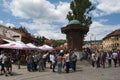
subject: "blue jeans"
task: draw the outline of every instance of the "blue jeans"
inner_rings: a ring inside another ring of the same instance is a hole
[[[32,62],[31,64],[27,64],[27,67],[28,71],[34,71]]]
[[[66,63],[66,73],[69,73],[70,62],[66,62],[65,65]]]
[[[71,63],[71,67],[75,72],[76,70],[76,61],[72,61]]]
[[[61,73],[62,71],[62,63],[58,63],[58,73]]]
[[[5,68],[3,67],[5,67],[3,63],[1,63],[1,72],[4,71],[5,73]]]

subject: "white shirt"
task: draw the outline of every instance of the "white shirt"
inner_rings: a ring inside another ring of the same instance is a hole
[[[50,61],[53,63],[55,63],[55,59],[54,55],[50,54]]]
[[[3,54],[1,54],[0,57],[1,60],[2,58],[2,63],[3,65],[7,57]]]
[[[112,53],[113,58],[117,58],[117,55],[119,55],[115,52]]]
[[[4,55],[5,54],[1,54],[0,57],[1,60],[2,58]]]
[[[93,61],[96,61],[96,56],[93,52],[91,58]]]
[[[47,56],[47,54],[44,54],[43,57],[44,60]]]
[[[69,57],[69,53],[68,52],[65,56],[66,62],[69,62],[70,61]]]

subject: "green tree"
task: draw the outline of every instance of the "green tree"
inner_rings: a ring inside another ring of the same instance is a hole
[[[53,40],[53,46],[56,47],[62,45],[67,41],[63,40]]]
[[[95,9],[95,8],[89,0],[74,0],[70,3],[70,7],[71,11],[69,11],[66,17],[69,21],[74,20],[75,19],[80,21],[82,26],[84,26],[89,27],[90,25],[91,23],[92,25],[92,19],[90,15],[90,12]]]
[[[30,34],[25,27],[22,26],[18,28],[14,27],[11,29],[18,30],[21,32],[23,32],[27,34]]]
[[[41,46],[45,43],[45,39],[47,39],[43,36],[37,36],[36,38],[39,42],[40,47]]]
[[[22,32],[28,33],[27,29],[26,28],[21,26],[22,27],[17,28]]]

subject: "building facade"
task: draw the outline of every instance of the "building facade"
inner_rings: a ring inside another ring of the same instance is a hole
[[[0,42],[2,42],[2,39],[6,39],[16,41],[21,41],[25,43],[32,43],[36,44],[40,42],[36,40],[35,37],[29,34],[19,30],[20,29],[14,29],[10,27],[5,27],[7,26],[0,25],[0,37],[1,35],[0,39],[1,41]]]
[[[119,49],[120,49],[120,29],[116,30],[110,33],[103,38],[103,43],[102,41],[103,47],[103,49],[106,50]]]
[[[102,48],[102,40],[93,40],[91,41],[84,41],[84,45],[83,48],[88,48],[94,50],[101,50]]]
[[[21,34],[12,30],[10,27],[6,27],[2,25],[0,25],[0,34],[2,37],[3,35],[5,39],[6,36],[7,40],[9,38],[11,40],[17,41],[21,41]]]

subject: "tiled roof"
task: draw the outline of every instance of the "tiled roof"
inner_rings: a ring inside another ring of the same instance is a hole
[[[103,39],[105,39],[109,37],[114,36],[120,35],[120,29],[118,29],[114,31],[105,36]]]

